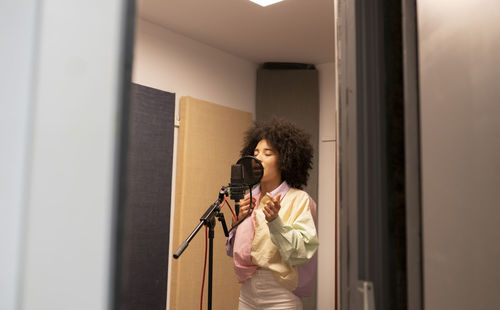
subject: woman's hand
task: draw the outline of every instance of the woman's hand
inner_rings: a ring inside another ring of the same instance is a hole
[[[265,194],[269,197],[269,199],[266,203],[263,208],[263,212],[267,221],[270,222],[277,218],[278,216],[279,211],[281,207],[280,205],[281,193],[274,197],[270,194],[269,193]]]
[[[238,217],[238,221],[242,220],[246,215],[247,213],[252,211],[255,206],[256,200],[253,196],[252,199],[252,208],[250,208],[250,197],[248,196],[247,195],[244,199],[240,200],[240,205]],[[235,224],[233,221],[233,225]]]

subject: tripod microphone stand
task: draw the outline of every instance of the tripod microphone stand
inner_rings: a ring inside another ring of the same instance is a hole
[[[224,234],[227,238],[229,235],[226,223],[224,218],[224,214],[220,210],[222,204],[226,193],[226,188],[223,186],[219,192],[219,196],[216,202],[213,203],[207,210],[200,219],[200,222],[188,237],[179,247],[173,255],[174,259],[178,259],[201,228],[204,225],[208,227],[209,231],[208,235],[209,237],[209,259],[208,266],[209,264],[208,281],[208,309],[211,310],[212,308],[212,289],[213,267],[213,240],[215,235],[214,230],[216,223],[215,216],[221,222],[224,232]]]
[[[213,248],[214,230],[216,222],[215,217],[222,223],[225,236],[228,238],[229,234],[223,213],[220,210],[226,196],[230,192],[231,199],[235,200],[236,214],[238,214],[239,204],[240,199],[243,199],[246,187],[250,189],[250,200],[251,198],[251,187],[259,182],[262,178],[264,169],[260,161],[256,158],[252,156],[244,156],[238,160],[237,164],[231,167],[231,183],[226,187],[223,186],[219,192],[218,198],[206,211],[200,219],[199,223],[185,241],[179,247],[173,256],[177,260],[204,224],[209,230],[209,262],[208,285],[208,309],[212,310],[212,288],[213,266]],[[232,228],[233,229],[249,216],[249,211],[245,216],[236,223]]]

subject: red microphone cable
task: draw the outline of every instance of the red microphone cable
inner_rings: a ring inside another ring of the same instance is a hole
[[[226,196],[224,196],[224,203],[227,204],[232,214],[234,220],[237,221],[237,217],[233,209],[229,203],[226,199]]]

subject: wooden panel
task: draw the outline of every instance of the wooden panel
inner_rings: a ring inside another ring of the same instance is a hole
[[[201,216],[206,210],[217,198],[220,187],[229,183],[230,177],[230,167],[238,160],[244,131],[251,127],[252,115],[248,113],[189,97],[182,97],[180,104],[180,122],[178,142],[178,151],[176,185],[176,198],[174,218],[173,251],[181,244],[198,224]],[[205,229],[202,228],[179,259],[173,260],[171,268],[171,292],[170,309],[195,309],[199,307],[205,244]],[[239,295],[239,287],[233,270],[232,259],[225,254],[225,239],[221,225],[217,223],[215,230],[214,249],[213,298],[213,309],[230,310],[236,309]],[[224,206],[227,223],[230,223],[230,214]],[[205,289],[204,306],[207,300],[206,289],[209,283],[205,283]]]

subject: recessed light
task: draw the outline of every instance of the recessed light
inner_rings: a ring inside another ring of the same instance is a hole
[[[276,3],[279,2],[284,1],[282,0],[250,0],[250,1],[255,3],[263,7],[265,7]]]

